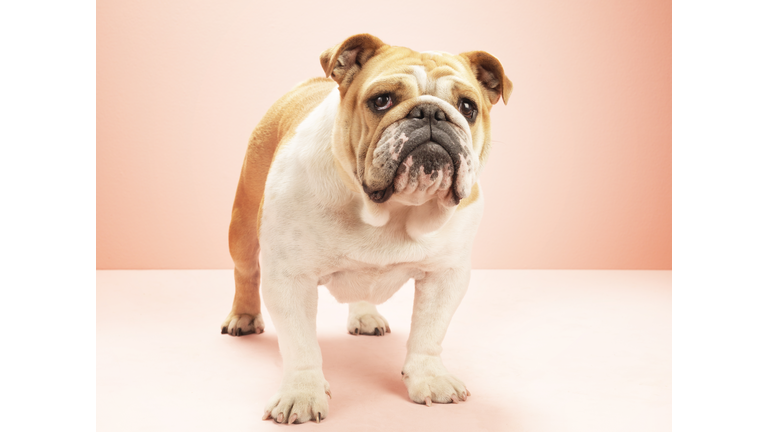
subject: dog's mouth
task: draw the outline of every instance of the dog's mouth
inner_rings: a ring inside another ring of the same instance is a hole
[[[358,177],[368,198],[375,203],[384,203],[397,193],[398,201],[417,206],[437,195],[445,205],[457,205],[470,191],[477,169],[472,163],[478,161],[473,155],[471,134],[466,123],[455,118],[447,108],[443,110],[440,106],[429,103],[415,106],[406,117],[392,123],[382,130],[373,147],[358,159]]]
[[[455,161],[444,147],[432,141],[427,141],[415,147],[406,155],[402,157],[389,185],[383,189],[375,190],[363,185],[364,191],[374,203],[383,203],[389,200],[393,194],[408,194],[421,197],[438,194],[443,196],[450,194],[452,204],[457,205],[462,197],[456,187],[456,177],[461,160]]]

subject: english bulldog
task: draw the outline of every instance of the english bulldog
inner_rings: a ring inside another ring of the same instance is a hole
[[[349,304],[347,331],[353,335],[382,335],[391,331],[387,321],[376,309],[410,279],[415,279],[415,295],[407,353],[401,374],[411,400],[423,404],[464,402],[470,394],[463,382],[445,368],[439,354],[450,321],[469,285],[471,246],[483,212],[483,196],[477,179],[490,152],[490,109],[500,100],[507,102],[513,87],[496,57],[477,50],[456,55],[440,52],[416,52],[407,48],[390,46],[370,34],[356,34],[319,55],[326,77],[311,79],[296,86],[271,107],[251,135],[236,192],[229,231],[229,250],[234,261],[236,290],[232,310],[221,325],[221,333],[237,336],[264,332],[259,293],[260,285],[277,334],[284,367],[281,388],[268,402],[262,419],[291,424],[325,419],[329,412],[330,387],[323,374],[321,352],[316,336],[317,288],[323,284],[338,301]]]

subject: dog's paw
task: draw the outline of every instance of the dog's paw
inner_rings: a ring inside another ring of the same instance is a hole
[[[465,401],[469,395],[469,393],[462,381],[451,374],[436,376],[422,376],[416,377],[405,375],[403,377],[407,387],[410,398],[415,402],[431,406],[432,402],[439,403],[457,403],[460,401]]]
[[[284,381],[280,391],[267,403],[262,420],[272,419],[278,423],[290,424],[311,421],[319,422],[327,417],[329,410],[328,400],[331,396],[329,384],[324,379],[321,372],[309,371],[302,371]]]
[[[349,313],[347,328],[349,333],[355,335],[371,335],[382,336],[386,333],[391,333],[390,328],[386,319],[375,310],[371,312],[361,313]]]
[[[232,336],[241,336],[255,333],[258,334],[263,333],[265,328],[261,312],[255,315],[245,314],[234,314],[230,313],[221,325],[221,334],[228,334]]]
[[[414,402],[431,406],[432,402],[439,403],[457,403],[460,401],[466,401],[470,394],[463,382],[445,369],[437,357],[437,361],[421,362],[417,366],[411,365],[406,365],[402,374],[402,378],[407,388],[410,397]]]

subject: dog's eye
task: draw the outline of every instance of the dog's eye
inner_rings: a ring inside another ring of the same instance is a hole
[[[477,114],[477,109],[475,104],[471,101],[467,99],[460,99],[458,106],[460,113],[466,117],[467,119],[471,121],[475,119]]]
[[[390,94],[383,94],[372,98],[371,102],[375,110],[380,111],[384,111],[392,106],[392,99]]]

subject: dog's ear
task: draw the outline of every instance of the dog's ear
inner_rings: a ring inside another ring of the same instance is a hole
[[[339,84],[340,88],[344,88],[348,87],[354,77],[368,60],[373,56],[378,48],[385,45],[381,40],[376,37],[369,34],[359,34],[350,37],[340,44],[326,50],[320,55],[320,61],[327,78],[330,77]]]
[[[477,79],[484,88],[491,103],[496,104],[501,97],[505,105],[512,91],[512,83],[504,73],[503,67],[497,58],[486,52],[482,51],[473,51],[459,54],[468,60]]]

